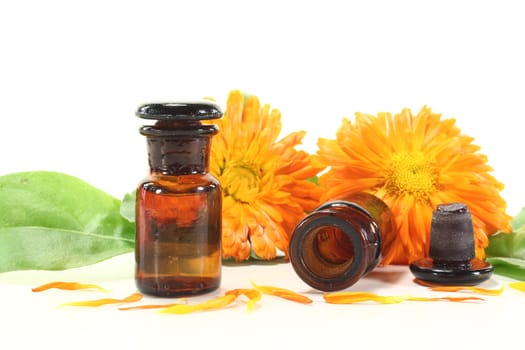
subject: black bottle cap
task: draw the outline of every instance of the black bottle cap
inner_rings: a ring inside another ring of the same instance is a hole
[[[163,120],[184,121],[194,121],[216,119],[221,118],[223,114],[219,106],[213,102],[205,101],[200,102],[177,102],[155,103],[151,103],[142,105],[137,109],[136,116],[145,119]]]
[[[461,203],[439,204],[432,216],[430,240],[429,258],[421,259],[410,264],[410,269],[416,277],[425,281],[443,284],[472,285],[485,281],[492,275],[493,268],[490,264],[475,257],[475,249],[474,234],[471,215],[466,205]]]
[[[430,239],[430,247],[429,256],[436,262],[450,263],[455,262],[459,263],[463,262],[467,263],[475,257],[474,235],[471,215],[466,205],[461,203],[453,203],[449,204],[442,204],[438,205],[432,216]]]

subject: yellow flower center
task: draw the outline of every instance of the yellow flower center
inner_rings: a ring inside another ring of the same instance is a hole
[[[411,153],[401,152],[393,155],[391,159],[389,170],[386,180],[386,187],[389,193],[393,195],[409,194],[421,199],[425,198],[428,194],[434,190],[436,185],[435,176],[429,159],[425,159],[423,152],[415,152]]]
[[[250,203],[254,201],[260,192],[262,185],[259,169],[251,164],[241,161],[236,161],[226,165],[220,180],[226,196],[228,195],[241,202]]]

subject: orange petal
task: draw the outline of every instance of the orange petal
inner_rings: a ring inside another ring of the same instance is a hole
[[[247,303],[247,307],[248,311],[252,311],[255,304],[256,303],[261,299],[261,292],[255,289],[235,289],[228,291],[224,294],[229,295],[234,295],[237,297],[241,295],[245,295],[249,299]]]
[[[118,309],[121,310],[128,310],[147,309],[152,309],[165,308],[177,305],[184,305],[180,303],[171,303],[169,304],[151,304],[128,307],[123,307]]]
[[[470,292],[478,294],[494,296],[500,295],[504,289],[503,285],[498,289],[488,289],[479,287],[467,286],[442,285],[441,285],[425,281],[419,279],[415,279],[416,283],[425,286],[430,287],[432,291],[451,292]]]
[[[323,296],[324,300],[328,303],[335,304],[349,304],[370,301],[372,301],[383,304],[393,304],[400,303],[408,299],[407,297],[399,296],[381,296],[373,293],[365,292],[333,292],[335,293],[324,294]]]
[[[311,299],[303,295],[290,290],[277,287],[269,286],[261,286],[257,285],[253,282],[251,282],[255,289],[259,291],[264,294],[269,295],[280,297],[284,299],[300,303],[307,304],[312,303]]]
[[[85,284],[74,282],[52,282],[31,289],[34,292],[39,292],[44,291],[50,289],[73,290],[90,289],[95,289],[103,292],[107,292],[109,291],[95,284]]]
[[[449,301],[454,302],[473,301],[484,301],[485,299],[477,297],[410,297],[406,300],[415,301]]]
[[[161,310],[160,313],[175,314],[185,314],[200,311],[219,309],[225,307],[235,301],[238,296],[231,294],[225,295],[214,298],[201,303],[191,305],[187,304],[181,304],[168,307]]]
[[[476,297],[425,297],[403,296],[383,296],[367,292],[337,292],[333,293],[323,295],[326,302],[334,304],[350,304],[362,302],[371,301],[383,304],[393,304],[400,303],[404,301],[421,301],[425,302],[434,301],[447,301],[456,302],[484,300],[484,299]]]
[[[513,282],[509,283],[509,286],[514,289],[524,292],[525,292],[525,282],[521,281],[523,282]]]
[[[138,293],[134,293],[129,296],[125,298],[121,299],[108,298],[92,300],[75,302],[71,302],[62,304],[61,306],[72,306],[93,307],[98,307],[104,305],[110,304],[125,303],[129,303],[138,301],[142,299],[142,294]]]

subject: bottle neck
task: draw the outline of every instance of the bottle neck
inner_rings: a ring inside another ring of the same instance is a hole
[[[203,174],[209,172],[209,155],[211,143],[211,135],[201,135],[197,136],[155,137],[147,137],[147,143],[150,171],[153,173],[168,175]]]

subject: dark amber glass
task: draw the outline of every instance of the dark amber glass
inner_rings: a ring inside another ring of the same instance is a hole
[[[154,125],[141,127],[140,133],[147,137],[150,173],[139,185],[137,191],[136,220],[136,283],[139,290],[144,293],[153,295],[171,297],[199,294],[211,291],[219,287],[221,279],[221,191],[219,183],[209,172],[209,154],[212,136],[218,131],[214,125],[202,125],[199,119],[212,119],[201,114],[209,109],[215,110],[216,106],[212,104],[171,104],[143,105],[136,114],[144,118],[160,120]]]
[[[364,193],[357,193],[347,197],[326,202],[307,216],[297,225],[292,234],[289,249],[290,260],[294,269],[301,279],[315,289],[326,291],[342,290],[351,286],[377,266],[380,261],[382,248],[381,239],[382,233],[390,233],[396,229],[392,213],[382,200],[372,195]]]

